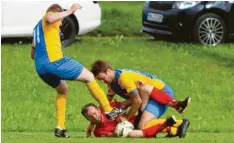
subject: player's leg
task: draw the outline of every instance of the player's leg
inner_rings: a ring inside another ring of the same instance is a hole
[[[147,128],[154,125],[158,124],[158,122],[162,122],[164,120],[160,119],[159,119],[164,113],[167,109],[168,108],[167,105],[163,105],[156,102],[152,100],[150,100],[145,108],[145,109],[142,115],[139,125],[138,124],[139,129],[142,129]],[[173,128],[166,129],[162,131],[169,133],[171,135],[176,135],[177,133],[177,128],[171,127]],[[182,120],[176,120],[176,123],[178,127],[182,122]]]
[[[151,99],[161,104],[167,105],[174,108],[180,113],[184,112],[184,111],[188,105],[190,103],[191,99],[190,97],[186,97],[185,100],[181,101],[178,101],[174,99],[174,93],[172,89],[167,85],[164,85],[166,86],[162,89],[153,88],[151,93],[150,96]]]
[[[56,112],[57,122],[57,126],[55,129],[55,136],[60,137],[69,137],[69,136],[65,129],[65,116],[66,100],[67,96],[68,88],[67,84],[63,81],[61,81],[60,77],[59,77],[53,73],[54,69],[54,67],[50,65],[46,65],[38,70],[37,72],[42,80],[57,91],[57,95],[55,101]]]
[[[179,136],[180,138],[185,137],[186,133],[187,130],[190,124],[189,120],[185,119],[180,119],[176,120],[176,123],[171,127],[166,128],[160,132],[167,133],[168,133],[167,136],[168,137],[175,137]],[[150,122],[146,124],[145,128],[148,128],[161,123],[165,121],[165,119],[154,119],[156,120],[151,120]]]
[[[153,103],[154,105],[154,101],[150,100],[146,106],[142,114],[140,121],[138,125],[138,129],[144,129],[147,123],[151,121],[152,120],[157,119],[157,116],[159,116],[154,114],[157,114],[157,111],[153,111],[155,110]]]
[[[174,125],[173,124],[173,128],[170,129],[176,128],[177,132],[176,130],[176,134],[175,132],[169,132],[166,137],[176,137],[178,136],[179,138],[183,138],[185,137],[187,133],[187,129],[188,129],[190,124],[189,120],[185,119],[181,120]]]
[[[78,77],[77,80],[83,82],[88,86],[86,87],[90,90],[89,91],[93,98],[97,100],[105,111],[106,112],[110,112],[112,111],[112,107],[111,107],[109,102],[104,92],[97,83],[95,79],[93,74],[88,70],[84,67],[83,67],[82,71]]]
[[[164,106],[164,105],[159,104],[152,100],[150,100],[146,106],[142,114],[140,121],[138,125],[138,129],[142,129],[145,128],[146,124],[150,122],[152,120],[158,119],[165,111],[166,109]]]
[[[176,122],[173,126],[169,127],[166,128],[161,131],[163,133],[167,133],[167,137],[168,136],[172,137],[177,136],[178,130],[178,125],[181,125],[183,121],[184,120],[176,120]],[[146,124],[145,128],[148,128],[161,123],[166,121],[166,119],[157,119],[153,120]]]
[[[60,137],[69,137],[69,136],[66,130],[65,124],[65,120],[66,104],[68,92],[68,86],[65,81],[63,81],[61,80],[60,84],[56,88],[57,94],[55,102],[56,109],[57,125],[56,129],[55,130],[55,136]]]
[[[137,85],[137,89],[140,89],[138,90],[141,98],[142,102],[140,109],[142,111],[144,110],[149,101],[150,97],[149,94],[150,96],[152,89],[153,91],[153,86],[147,85],[146,86],[143,82],[139,81],[135,84]]]
[[[60,60],[55,62],[54,65],[56,66],[56,70],[54,70],[54,74],[55,74],[65,80],[75,80],[80,81],[86,83],[87,86],[91,94],[99,103],[103,108],[107,114],[108,116],[106,117],[112,118],[125,111],[121,110],[112,110],[112,107],[111,107],[107,98],[104,92],[99,86],[95,80],[95,79],[92,73],[88,70],[81,64],[75,60],[72,59],[67,57],[64,57],[64,58]]]
[[[169,129],[170,128],[175,124],[176,120],[174,116],[169,117],[168,119],[164,120],[159,120],[158,123],[150,127],[140,130],[131,130],[133,131],[129,132],[128,137],[136,138],[136,137],[140,138],[138,137],[145,137],[149,138],[152,137],[156,137],[156,134],[160,132],[165,129]]]
[[[131,130],[133,131],[129,132],[128,137],[133,138],[140,138],[144,137],[144,135],[142,131],[143,130]]]

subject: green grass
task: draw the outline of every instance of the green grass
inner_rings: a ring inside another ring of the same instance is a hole
[[[145,3],[141,1],[135,2],[137,1],[131,2],[117,2],[119,1],[113,2],[103,1],[99,3],[102,9],[102,23],[100,27],[96,30],[88,34],[89,35],[96,35],[98,34],[104,36],[116,35],[135,36],[147,36],[147,35],[140,32],[140,31],[142,27],[142,11],[144,4]]]
[[[182,139],[176,138],[171,138],[167,139],[163,138],[151,139],[135,139],[127,138],[129,139],[121,138],[116,138],[112,139],[104,138],[85,138],[82,134],[71,132],[72,138],[66,139],[58,139],[53,136],[54,135],[49,132],[27,132],[23,133],[13,132],[3,132],[2,137],[2,142],[5,143],[32,143],[30,142],[39,143],[83,143],[87,142],[104,143],[109,143],[113,142],[118,143],[127,143],[125,142],[132,143],[139,143],[143,142],[152,143],[166,143],[170,142],[177,143],[225,143],[233,143],[234,141],[234,135],[230,133],[225,134],[223,133],[189,133],[186,138]]]
[[[200,141],[204,141],[215,140],[215,132],[219,136],[217,141],[225,139],[230,134],[234,134],[234,130],[231,125],[234,121],[232,117],[234,114],[233,106],[234,98],[233,84],[234,78],[233,72],[234,66],[234,53],[233,44],[223,44],[216,47],[208,47],[194,44],[172,43],[158,41],[154,41],[138,38],[123,38],[118,36],[114,38],[103,38],[99,39],[93,38],[84,38],[78,43],[73,44],[70,48],[63,49],[65,54],[76,59],[89,68],[91,63],[97,59],[103,59],[108,61],[112,64],[114,68],[130,68],[149,72],[155,74],[164,80],[174,89],[177,99],[182,99],[188,95],[192,97],[192,104],[184,114],[180,115],[173,109],[169,109],[166,113],[164,117],[174,113],[179,118],[187,118],[192,122],[188,132],[192,134],[183,142],[191,142],[196,138]],[[10,142],[17,141],[20,137],[20,142],[30,140],[30,135],[22,135],[18,132],[41,132],[36,139],[39,143],[41,138],[46,134],[48,142],[53,142],[57,141],[44,132],[52,132],[56,124],[54,103],[55,91],[41,81],[34,69],[34,64],[30,57],[30,44],[15,45],[3,44],[2,49],[2,121],[3,141]],[[68,82],[70,90],[67,107],[66,124],[69,131],[80,132],[79,136],[83,136],[88,123],[80,114],[80,110],[82,106],[89,102],[94,102],[84,84],[77,82]],[[102,89],[107,89],[102,83]],[[32,140],[37,135],[33,133]],[[83,139],[88,142],[93,139]],[[163,143],[169,141],[162,139]],[[7,132],[15,132],[17,133],[5,133]],[[75,142],[72,138],[70,141]],[[205,136],[209,136],[207,140]],[[116,140],[121,142],[121,139]]]
[[[234,99],[233,83],[234,79],[234,44],[224,44],[214,47],[208,47],[194,44],[174,43],[159,41],[155,41],[139,38],[125,38],[129,36],[148,36],[139,32],[141,28],[141,14],[144,2],[99,2],[102,8],[102,25],[96,30],[88,34],[94,36],[98,34],[102,36],[116,36],[111,38],[97,38],[81,37],[81,41],[63,50],[64,54],[77,60],[89,68],[91,63],[97,59],[103,59],[108,61],[112,64],[114,68],[127,68],[145,71],[155,74],[165,81],[174,89],[177,99],[182,99],[188,95],[192,97],[192,103],[183,115],[178,114],[174,109],[169,109],[163,117],[173,114],[178,118],[187,118],[191,121],[191,125],[188,131],[188,136],[184,139],[167,139],[163,138],[153,139],[106,139],[84,138],[85,132],[88,122],[81,116],[80,111],[83,105],[89,102],[94,102],[84,84],[77,82],[68,82],[69,86],[69,93],[66,117],[66,125],[73,138],[69,139],[56,139],[53,135],[53,130],[56,125],[54,101],[56,92],[41,81],[35,72],[33,60],[30,59],[30,44],[3,44],[1,49],[2,69],[1,78],[2,88],[1,92],[2,116],[2,142],[7,143],[34,143],[46,142],[51,143],[56,142],[100,142],[104,143],[115,142],[161,142],[159,143],[170,142],[176,143],[178,142],[195,143],[200,142],[209,143],[219,143],[234,142],[234,129],[232,125],[234,121],[233,117],[234,113],[233,107]],[[101,87],[106,91],[107,89],[104,85],[100,83]]]

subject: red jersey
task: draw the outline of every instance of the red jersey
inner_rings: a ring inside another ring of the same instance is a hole
[[[102,115],[102,123],[96,125],[95,130],[94,128],[94,133],[95,137],[108,137],[110,133],[114,133],[115,129],[116,125],[117,127],[118,122],[115,120],[108,120],[105,115],[105,112],[103,111],[101,111]],[[121,102],[113,102],[112,101],[111,106],[116,108],[120,108],[121,104]],[[135,116],[133,116],[130,120],[131,123],[133,124],[135,120]]]

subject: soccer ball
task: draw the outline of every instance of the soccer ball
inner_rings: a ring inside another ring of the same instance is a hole
[[[133,124],[127,121],[123,121],[123,122],[118,123],[115,129],[115,133],[116,133],[118,137],[127,137],[130,131],[131,132],[134,128],[134,126],[132,125]]]

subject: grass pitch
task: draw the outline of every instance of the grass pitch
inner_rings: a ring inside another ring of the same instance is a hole
[[[184,140],[173,139],[173,142],[229,142],[233,141],[234,130],[231,125],[234,121],[232,117],[234,114],[233,106],[234,98],[233,85],[234,77],[233,73],[234,65],[234,53],[233,44],[225,44],[214,47],[208,47],[194,44],[174,43],[155,41],[139,38],[124,38],[118,36],[114,38],[103,38],[99,39],[93,38],[84,38],[79,42],[64,50],[64,54],[76,59],[89,68],[91,63],[97,59],[103,59],[110,62],[114,68],[127,68],[140,70],[149,72],[158,76],[169,84],[175,91],[177,99],[182,99],[188,95],[192,97],[192,103],[183,115],[178,114],[174,109],[169,108],[164,117],[173,114],[178,118],[187,118],[191,121],[191,125],[188,131],[189,135]],[[2,51],[2,142],[33,142],[60,142],[90,142],[96,140],[95,138],[85,139],[86,138],[77,139],[85,136],[85,129],[89,123],[80,115],[80,110],[82,106],[89,102],[94,102],[84,84],[76,82],[68,82],[70,90],[68,98],[66,120],[66,125],[68,129],[74,137],[74,139],[63,140],[58,140],[53,137],[53,130],[56,125],[54,102],[56,92],[41,81],[35,72],[33,60],[30,59],[30,44],[2,44]],[[113,141],[118,142],[131,141],[137,142],[142,140],[126,139],[99,139],[100,142],[109,142]],[[159,138],[159,142],[170,142],[170,139]],[[100,83],[100,84],[105,91],[106,87]],[[153,143],[157,140],[146,140]]]

